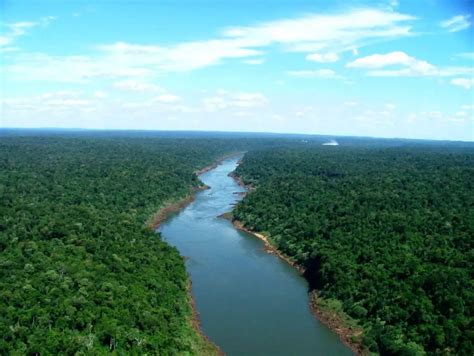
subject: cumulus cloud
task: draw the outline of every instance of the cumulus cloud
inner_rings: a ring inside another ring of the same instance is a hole
[[[414,58],[409,56],[406,53],[399,51],[383,54],[376,54],[356,59],[356,60],[347,64],[347,67],[358,68],[379,68],[384,67],[390,65],[395,65],[399,64],[404,65],[408,65],[415,60]]]
[[[471,22],[469,20],[471,16],[472,15],[458,15],[448,19],[441,22],[440,21],[440,26],[443,28],[447,29],[448,32],[456,32],[467,29],[471,26]]]
[[[369,75],[374,76],[416,76],[433,75],[436,71],[436,67],[425,61],[417,59],[408,55],[404,52],[397,51],[384,54],[376,54],[356,59],[356,60],[345,65],[350,68],[378,69],[390,66],[397,66],[402,67],[401,69],[391,70],[374,70],[369,72]]]
[[[470,67],[451,67],[439,68],[429,62],[412,57],[404,52],[398,51],[385,54],[375,54],[368,56],[359,58],[347,64],[346,67],[351,68],[366,69],[370,70],[366,73],[370,76],[387,77],[416,76],[439,76],[446,77],[469,74],[474,72],[474,68]]]

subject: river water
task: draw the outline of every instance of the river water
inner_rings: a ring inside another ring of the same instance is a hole
[[[212,188],[198,193],[194,202],[162,224],[159,230],[164,240],[177,247],[181,254],[187,258],[186,266],[192,281],[192,289],[203,332],[228,355],[352,355],[351,351],[342,343],[337,336],[313,317],[308,305],[307,284],[297,271],[276,256],[265,252],[263,242],[247,233],[236,230],[232,223],[217,216],[231,210],[233,205],[242,197],[235,192],[244,192],[245,188],[239,186],[228,174],[236,168],[239,157],[226,159],[216,168],[201,175],[199,179]]]

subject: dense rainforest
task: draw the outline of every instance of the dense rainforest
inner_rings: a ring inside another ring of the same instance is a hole
[[[112,351],[139,354],[201,354],[213,351],[212,347],[201,339],[191,325],[191,310],[187,294],[188,282],[183,260],[176,249],[163,242],[155,232],[145,226],[147,219],[166,202],[182,198],[201,185],[194,171],[210,163],[224,153],[239,148],[238,141],[184,138],[128,137],[86,134],[25,136],[18,134],[0,136],[0,354],[94,354]]]
[[[364,331],[363,342],[372,351],[387,355],[453,354],[474,355],[474,323],[473,319],[474,295],[473,269],[474,263],[474,151],[473,147],[419,144],[395,147],[366,144],[362,145],[321,146],[314,145],[252,150],[246,154],[236,173],[245,183],[255,187],[235,209],[232,215],[249,229],[266,234],[277,248],[305,268],[311,289],[317,290],[323,299],[340,303],[344,312],[357,321]]]

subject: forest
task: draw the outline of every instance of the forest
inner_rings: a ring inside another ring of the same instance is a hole
[[[191,310],[187,292],[188,280],[183,260],[176,249],[163,242],[156,233],[145,226],[146,220],[166,202],[185,197],[201,184],[194,171],[211,163],[222,154],[238,148],[238,141],[199,138],[127,137],[121,135],[77,134],[21,135],[17,133],[0,138],[0,334],[0,354],[98,354],[109,352],[144,354],[204,354],[216,351],[201,339],[191,325]]]
[[[111,352],[121,354],[216,354],[216,349],[201,337],[193,326],[193,316],[188,293],[189,283],[183,259],[175,248],[168,245],[145,224],[162,206],[190,195],[202,184],[194,172],[228,153],[247,151],[236,173],[254,188],[234,210],[233,215],[248,228],[266,234],[277,248],[306,269],[305,275],[311,288],[330,304],[334,301],[364,329],[363,342],[371,351],[389,355],[446,354],[474,354],[474,329],[472,314],[474,298],[472,237],[474,233],[474,151],[467,145],[456,143],[434,144],[420,141],[338,138],[340,146],[321,146],[328,138],[323,136],[196,133],[155,133],[149,132],[0,130],[0,354],[99,354]]]
[[[233,217],[251,230],[265,234],[277,248],[306,269],[305,275],[310,285],[324,300],[340,302],[344,312],[357,321],[364,331],[362,342],[370,351],[386,355],[400,355],[447,354],[474,355],[474,323],[473,319],[474,293],[474,251],[472,243],[474,234],[474,149],[464,146],[436,144],[388,145],[347,145],[339,146],[299,145],[248,151],[236,173],[245,183],[255,188],[234,208]]]

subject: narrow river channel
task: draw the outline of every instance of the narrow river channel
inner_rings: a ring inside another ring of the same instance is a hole
[[[239,157],[234,157],[223,162],[216,168],[201,175],[199,179],[212,188],[198,193],[194,202],[162,224],[159,229],[164,240],[177,247],[181,254],[187,258],[186,266],[192,280],[192,288],[203,332],[228,355],[352,355],[351,351],[342,343],[337,336],[313,317],[308,305],[307,284],[297,271],[276,256],[266,253],[262,242],[249,234],[236,230],[230,222],[217,216],[228,211],[242,197],[234,193],[246,191],[227,175],[236,168]]]

